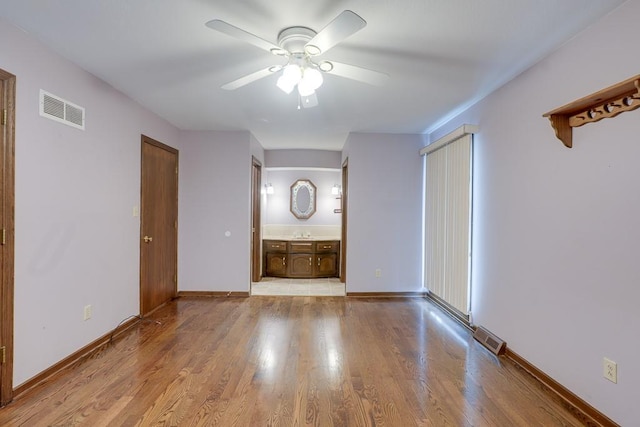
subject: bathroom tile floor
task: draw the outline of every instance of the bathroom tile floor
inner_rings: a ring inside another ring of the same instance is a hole
[[[304,279],[279,278],[271,277],[264,277],[261,281],[252,283],[251,292],[252,295],[271,295],[294,296],[346,296],[345,284],[340,282],[338,278]]]

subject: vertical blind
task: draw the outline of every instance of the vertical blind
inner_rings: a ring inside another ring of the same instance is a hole
[[[426,153],[425,194],[425,288],[466,316],[469,310],[470,282],[471,231],[472,163],[472,135],[463,131],[454,133],[454,138],[439,144],[434,143],[435,148],[425,147],[421,153]]]

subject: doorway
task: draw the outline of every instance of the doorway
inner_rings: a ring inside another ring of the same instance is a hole
[[[251,295],[345,296],[345,286],[340,277],[342,255],[342,198],[340,191],[343,182],[341,164],[338,156],[335,167],[285,166],[277,165],[263,168],[262,182],[267,185],[259,185],[254,173],[252,188],[262,190],[262,196],[254,189],[253,198],[260,196],[261,204],[261,234],[259,244],[263,254],[252,260],[254,267],[262,265],[258,282],[252,274]],[[297,196],[300,181],[310,182],[313,191],[306,191],[306,206],[313,206],[312,215],[301,218],[294,208],[298,202]]]
[[[142,140],[141,169],[140,283],[140,313],[143,317],[177,296],[177,255],[178,219],[178,150],[143,135]]]
[[[16,76],[0,69],[0,136],[1,140],[0,185],[0,258],[0,375],[0,406],[4,406],[12,400],[13,394],[13,325],[14,303],[14,215],[15,193],[14,157],[15,139],[15,102]]]
[[[348,187],[348,159],[345,160],[342,166],[342,184],[341,205],[341,243],[340,282],[345,284],[345,291],[346,289],[346,278],[347,272],[346,268],[347,264],[347,214],[348,205],[347,207]]]
[[[262,164],[254,157],[252,157],[252,202],[251,206],[252,214],[251,253],[252,251],[251,270],[251,282],[255,283],[260,281],[262,277],[261,272],[261,222],[261,186]]]

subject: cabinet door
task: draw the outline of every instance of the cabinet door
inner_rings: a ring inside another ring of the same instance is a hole
[[[327,254],[319,254],[315,255],[316,261],[314,276],[317,277],[333,277],[337,276],[338,272],[337,265],[337,253],[329,253]]]
[[[289,254],[290,266],[289,272],[291,277],[312,277],[313,273],[313,262],[312,264],[313,255],[309,253],[305,254]]]
[[[267,276],[285,277],[287,274],[287,255],[282,253],[266,253],[266,266],[265,271]]]

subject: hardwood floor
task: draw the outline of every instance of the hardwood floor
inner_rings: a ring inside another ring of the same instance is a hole
[[[542,390],[536,382],[506,359],[495,357],[471,338],[471,333],[423,299],[404,299],[324,297],[256,297],[246,298],[205,298],[183,297],[168,304],[109,345],[0,410],[0,426],[70,426],[79,424],[93,426],[199,426],[209,425],[232,426],[568,426],[582,425],[569,411]]]

